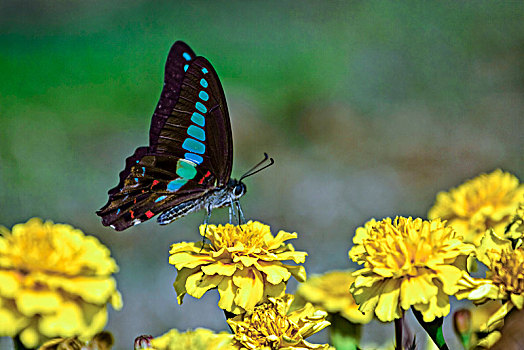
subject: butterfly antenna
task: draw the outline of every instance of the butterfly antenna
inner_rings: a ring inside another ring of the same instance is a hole
[[[261,171],[274,164],[274,162],[273,158],[269,158],[269,157],[267,153],[264,152],[264,159],[258,163],[249,170],[243,175],[241,177],[239,180],[240,181],[243,179],[253,175]],[[264,166],[260,168],[259,167],[268,160],[269,159],[269,163]]]

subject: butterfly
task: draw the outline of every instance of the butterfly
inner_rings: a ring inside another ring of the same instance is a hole
[[[218,75],[207,59],[196,55],[188,45],[181,41],[176,41],[170,49],[165,68],[164,84],[159,101],[153,114],[150,128],[149,147],[138,147],[132,156],[126,159],[125,169],[119,174],[119,184],[108,192],[109,200],[97,213],[102,219],[103,225],[121,231],[150,219],[159,214],[157,221],[161,224],[167,224],[190,213],[204,209],[207,213],[206,224],[213,208],[230,206],[230,222],[233,205],[237,205],[240,217],[241,211],[238,201],[246,192],[246,186],[241,180],[274,163],[272,158],[267,166],[254,170],[269,159],[266,153],[263,162],[258,163],[238,180],[231,178],[233,150],[231,126],[225,96]]]

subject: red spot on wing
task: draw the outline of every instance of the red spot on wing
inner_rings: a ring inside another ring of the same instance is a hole
[[[130,214],[132,219],[136,218],[134,216],[134,211],[132,210],[130,210]]]
[[[151,186],[151,188],[159,183],[159,181],[158,180],[154,180]]]
[[[204,180],[211,175],[210,171],[207,171],[203,178],[197,183],[202,184],[203,184]]]
[[[148,218],[149,219],[155,215],[151,210],[147,211],[145,214]]]

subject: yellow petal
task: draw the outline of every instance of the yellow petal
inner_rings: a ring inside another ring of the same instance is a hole
[[[192,268],[197,267],[201,265],[206,265],[215,261],[212,257],[205,255],[193,255],[192,253],[184,252],[180,252],[175,254],[170,255],[169,260],[169,264],[174,265],[177,269],[188,268]]]
[[[15,273],[11,271],[0,270],[0,295],[4,297],[10,298],[14,297],[19,289],[20,284],[17,278]]]
[[[233,283],[232,278],[228,278],[226,277],[219,283],[218,288],[220,299],[218,305],[221,309],[238,314],[244,311],[239,308],[235,303],[234,299],[238,289]]]
[[[201,273],[196,273],[188,277],[186,283],[186,289],[188,294],[196,298],[201,298],[209,289],[216,288],[225,276],[217,275],[213,275],[209,276],[204,274],[200,272]]]
[[[186,293],[187,293],[186,286],[187,278],[191,275],[200,270],[200,268],[199,267],[191,269],[185,268],[178,271],[176,279],[173,285],[175,290],[177,294],[177,299],[179,304],[182,304],[183,298]]]
[[[237,264],[231,262],[219,260],[220,261],[215,261],[214,263],[207,265],[201,267],[201,270],[207,275],[211,275],[218,274],[226,276],[232,276],[235,272],[237,269]]]
[[[510,294],[510,299],[513,304],[520,310],[523,308],[524,304],[524,294]]]
[[[502,335],[502,333],[498,331],[493,331],[479,341],[477,345],[479,347],[482,349],[489,349],[493,347],[500,339]]]
[[[452,265],[440,265],[433,267],[438,277],[438,278],[442,283],[443,287],[443,291],[449,295],[455,294],[459,288],[458,283],[461,278],[467,273]]]
[[[264,291],[264,285],[263,278],[260,272],[253,268],[246,268],[233,276],[233,284],[238,287],[238,289],[234,300],[236,304],[246,310],[251,310],[262,300]]]
[[[305,282],[306,280],[306,272],[305,268],[301,265],[297,266],[284,265],[289,271],[294,278],[299,282]]]
[[[107,309],[105,307],[97,309],[95,313],[90,319],[86,326],[81,335],[82,340],[88,341],[92,339],[97,333],[104,329],[106,325],[108,320],[108,316]]]
[[[46,314],[56,312],[61,305],[62,300],[57,293],[49,291],[43,291],[21,290],[17,295],[15,300],[19,311],[23,314],[30,317],[36,314]]]
[[[243,255],[235,256],[235,257],[233,261],[236,262],[241,262],[243,266],[249,267],[256,263],[258,259],[259,258]]]
[[[482,325],[480,330],[483,332],[491,332],[501,327],[503,323],[505,316],[512,310],[514,306],[512,302],[508,301],[501,306],[496,312],[492,314],[486,324]]]
[[[375,311],[376,316],[383,322],[389,322],[402,317],[402,313],[400,309],[399,300],[400,292],[400,288],[398,288],[399,281],[393,280],[386,280],[381,286],[381,292],[376,294],[380,295]]]
[[[9,308],[0,307],[0,336],[6,336],[13,337],[17,335],[21,330],[29,324],[29,319],[25,317],[20,317],[16,315],[13,311],[8,309]]]
[[[400,297],[401,305],[402,309],[407,310],[414,304],[424,303],[428,303],[431,298],[437,295],[438,291],[438,287],[433,284],[429,275],[425,274],[426,275],[417,276],[412,278],[408,278],[404,279],[401,283],[400,292]]]
[[[492,263],[490,258],[488,257],[487,253],[492,250],[495,250],[499,252],[503,250],[512,251],[511,240],[503,238],[496,234],[494,230],[490,229],[484,235],[481,242],[480,246],[477,250],[477,258],[489,268],[491,268]]]
[[[414,308],[422,313],[424,322],[429,322],[433,321],[437,317],[444,317],[449,314],[450,310],[449,296],[443,292],[444,291],[439,290],[438,294],[430,299],[429,303],[421,304],[417,304],[413,305]]]
[[[273,284],[277,284],[283,281],[287,281],[290,278],[291,274],[288,270],[285,265],[284,265],[279,262],[268,262],[260,261],[257,263],[255,263],[255,268],[260,271],[266,274],[266,279],[269,283]]]
[[[296,263],[298,264],[300,263],[304,263],[306,258],[308,254],[305,252],[295,251],[291,251],[287,250],[287,251],[277,253],[276,256],[277,260],[283,261],[286,260],[291,260]]]
[[[266,284],[265,287],[264,294],[269,297],[279,297],[283,295],[286,289],[286,284],[283,282],[275,285],[271,284]]]
[[[280,231],[279,231],[275,238],[269,242],[268,249],[272,250],[275,249],[279,248],[282,243],[290,239],[296,239],[297,237],[297,232],[291,233],[286,232],[282,230]]]
[[[20,335],[20,339],[26,348],[36,348],[38,344],[39,346],[40,339],[39,335],[34,326],[30,326],[30,327],[24,329]]]
[[[70,337],[83,331],[86,326],[84,320],[82,311],[78,306],[78,305],[72,302],[64,302],[61,306],[57,313],[46,317],[41,320],[39,324],[39,328],[43,335],[50,337],[60,336],[65,337]]]
[[[118,290],[112,295],[110,302],[114,310],[121,310],[123,306],[123,301],[122,296]]]
[[[46,276],[47,284],[54,289],[62,289],[69,293],[81,296],[86,302],[97,304],[105,304],[116,290],[116,282],[112,277],[102,278],[85,277],[83,276],[68,278],[53,276]]]

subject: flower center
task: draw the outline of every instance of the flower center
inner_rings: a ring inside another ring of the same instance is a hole
[[[221,240],[215,244],[219,247],[224,247],[228,248],[233,247],[241,243],[245,248],[249,248],[258,247],[262,248],[263,242],[263,232],[259,229],[251,224],[244,224],[239,226],[235,226],[230,224],[226,224],[225,226],[216,228],[219,230]]]
[[[500,257],[491,256],[493,263],[492,269],[493,273],[492,278],[494,283],[499,286],[500,289],[503,293],[520,294],[524,293],[524,251],[521,249],[517,249],[510,254],[504,251]]]
[[[244,332],[247,336],[249,338],[261,347],[268,346],[272,349],[279,349],[282,341],[282,336],[285,335],[289,338],[294,338],[299,332],[298,327],[292,324],[286,315],[282,315],[273,305],[264,304],[257,307],[251,317],[249,327]]]

